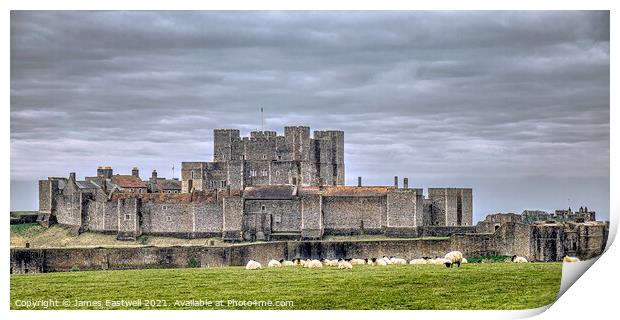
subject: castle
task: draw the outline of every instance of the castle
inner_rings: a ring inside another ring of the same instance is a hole
[[[325,234],[343,235],[388,233],[401,228],[409,228],[408,234],[415,237],[423,227],[443,227],[450,234],[449,227],[472,227],[472,190],[460,188],[429,188],[427,198],[420,188],[409,188],[407,177],[399,187],[399,178],[394,176],[394,186],[363,186],[359,176],[357,186],[344,186],[344,133],[340,131],[315,131],[311,139],[309,126],[284,127],[284,136],[278,136],[275,131],[253,131],[249,137],[240,138],[238,129],[214,129],[214,162],[182,162],[181,180],[158,178],[155,171],[147,183],[142,181],[137,168],[132,169],[132,175],[118,175],[109,167],[98,167],[96,176],[78,182],[75,173],[70,173],[69,178],[52,177],[39,181],[40,219],[45,225],[55,222],[72,227],[76,233],[87,231],[116,233],[119,239],[134,239],[142,234],[194,237],[221,236],[227,241],[287,239],[321,239]]]
[[[131,175],[114,174],[112,167],[98,167],[96,175],[78,181],[74,172],[67,177],[52,177],[39,181],[39,223],[46,226],[56,223],[69,227],[74,233],[89,231],[115,234],[118,239],[134,240],[141,235],[161,235],[190,238],[201,237],[220,237],[226,241],[318,240],[327,235],[381,234],[390,237],[412,238],[425,237],[448,237],[465,234],[477,237],[487,246],[490,234],[500,238],[502,243],[523,243],[516,252],[539,259],[560,259],[562,253],[582,252],[584,256],[591,256],[604,248],[608,226],[594,221],[594,213],[580,215],[591,219],[566,223],[546,223],[535,225],[528,220],[514,219],[508,215],[492,216],[473,226],[473,197],[471,188],[429,188],[425,196],[422,188],[410,188],[408,179],[395,177],[392,186],[365,186],[359,176],[357,186],[344,186],[344,133],[340,131],[315,131],[311,139],[309,126],[284,127],[284,136],[278,136],[275,131],[254,131],[247,137],[240,138],[239,129],[214,129],[213,162],[182,162],[181,180],[160,178],[154,170],[149,180],[142,180],[138,168],[134,168]],[[498,251],[507,250],[504,244],[497,244]],[[572,212],[558,216],[573,216]],[[503,224],[511,227],[498,228]]]

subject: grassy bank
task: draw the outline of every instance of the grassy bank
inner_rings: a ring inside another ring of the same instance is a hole
[[[222,245],[221,238],[180,239],[182,238],[151,236],[144,236],[135,241],[125,241],[117,240],[115,235],[106,234],[91,232],[86,232],[76,236],[71,235],[68,229],[55,225],[49,228],[42,227],[36,223],[28,223],[30,224],[11,225],[10,243],[11,247],[24,247],[27,242],[29,243],[31,248],[59,248],[82,247],[132,247],[146,245],[161,246],[184,245],[208,245],[211,239],[216,245]]]
[[[521,264],[499,263],[465,264],[460,268],[449,269],[441,266],[416,265],[380,267],[356,266],[351,270],[340,270],[333,268],[314,270],[297,268],[268,269],[248,271],[240,267],[201,269],[166,269],[106,271],[11,275],[11,309],[22,309],[15,304],[25,301],[53,299],[57,301],[68,301],[68,309],[131,309],[138,308],[183,309],[188,308],[174,303],[190,300],[216,301],[223,299],[224,305],[205,307],[211,309],[265,309],[259,306],[241,307],[231,307],[226,304],[228,300],[292,301],[293,305],[285,307],[271,307],[266,309],[522,309],[539,307],[554,302],[559,289],[561,277],[561,263],[535,263]],[[106,306],[106,300],[112,301],[129,300],[141,300],[138,307]],[[87,307],[77,307],[75,300],[91,301]],[[146,306],[144,300],[162,300],[153,305]],[[65,309],[61,303],[53,309]]]

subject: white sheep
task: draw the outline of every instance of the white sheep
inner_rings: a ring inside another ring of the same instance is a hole
[[[353,267],[351,262],[344,260],[340,260],[338,263],[338,269],[352,269]]]
[[[323,266],[321,262],[322,261],[316,260],[309,260],[305,265],[304,267],[306,268],[313,269],[318,268],[322,268]]]
[[[378,260],[383,260],[387,265],[391,264],[391,260],[385,256],[382,258]]]
[[[461,263],[462,264],[467,264],[468,262],[468,260],[467,259],[463,257]]]
[[[388,266],[389,262],[388,263],[389,259],[385,259],[381,258],[382,259],[378,259],[375,261],[375,265],[378,266]]]
[[[428,264],[428,262],[429,260],[421,258],[419,259],[414,259],[409,262],[409,264],[415,265],[419,265]]]
[[[337,266],[338,262],[338,260],[336,259],[331,260],[329,259],[322,259],[323,266],[324,265],[328,267],[333,267]]]
[[[351,265],[362,265],[366,264],[366,261],[363,259],[351,259],[350,262]]]
[[[578,262],[581,260],[577,257],[564,256],[563,258],[563,262]]]
[[[277,268],[282,267],[281,263],[278,261],[273,259],[268,262],[268,268]]]
[[[526,258],[525,257],[513,255],[511,259],[512,262],[515,263],[526,263],[528,262]]]
[[[451,260],[444,258],[437,258],[435,259],[434,260],[434,264],[439,265],[445,265],[445,266],[450,268],[453,265],[452,260]]]
[[[260,263],[253,260],[250,260],[247,264],[245,268],[247,269],[245,270],[253,270],[262,269],[262,265]]]
[[[391,258],[390,260],[391,264],[398,265],[407,265],[407,261],[405,259],[397,258]]]
[[[297,265],[294,263],[296,262],[285,260],[287,261],[281,261],[282,268],[283,267],[289,267]]]
[[[450,261],[450,265],[445,265],[448,267],[452,267],[453,264],[456,264],[459,268],[460,266],[463,258],[463,254],[459,251],[452,251],[448,253],[447,253],[444,258]]]

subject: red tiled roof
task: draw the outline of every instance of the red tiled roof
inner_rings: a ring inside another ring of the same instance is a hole
[[[112,177],[112,182],[122,188],[145,188],[147,187],[145,183],[140,179],[132,175],[115,175],[113,176]]]
[[[169,179],[157,179],[156,182],[157,188],[160,190],[181,190],[181,183],[179,180]]]
[[[322,194],[323,196],[344,197],[371,197],[386,196],[388,190],[396,188],[392,186],[364,186],[360,187],[354,186],[329,186],[324,188]]]

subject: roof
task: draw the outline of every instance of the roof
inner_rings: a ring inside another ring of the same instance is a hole
[[[115,175],[113,176],[112,177],[112,182],[122,188],[145,188],[147,187],[145,183],[140,179],[132,175]]]
[[[98,188],[98,186],[89,181],[76,181],[76,184],[78,188],[83,189],[94,189]]]
[[[243,197],[246,199],[279,200],[293,199],[291,198],[296,195],[297,187],[293,185],[269,185],[265,186],[260,186],[246,187],[243,192]]]
[[[181,183],[179,180],[171,179],[157,179],[156,182],[157,188],[161,190],[181,190]]]
[[[324,188],[322,194],[323,196],[340,197],[375,197],[386,196],[388,190],[396,188],[392,186],[363,186],[359,187],[355,186],[329,186]]]
[[[215,193],[196,192],[192,193],[143,193],[121,192],[113,192],[111,198],[112,201],[116,201],[120,199],[139,198],[143,203],[154,202],[152,203],[172,204],[179,203],[202,202],[215,203],[217,199]]]

